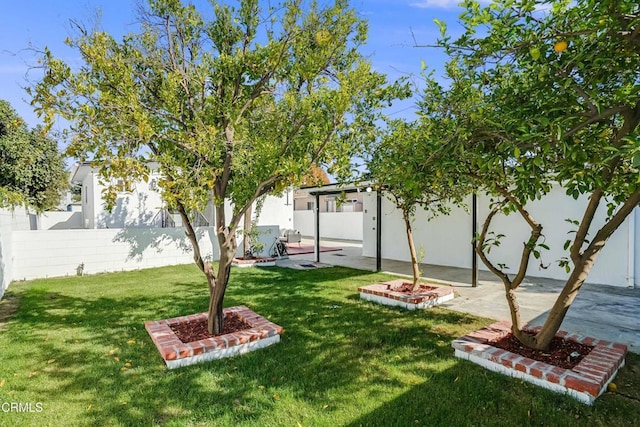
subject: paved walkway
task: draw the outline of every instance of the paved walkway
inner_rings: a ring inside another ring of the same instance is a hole
[[[602,285],[585,284],[569,311],[562,325],[563,330],[626,344],[633,353],[640,353],[640,290]],[[498,320],[510,320],[509,310],[505,299],[503,284],[491,272],[479,271],[479,286],[474,289],[471,285],[471,269],[429,265],[422,264],[421,269],[425,278],[454,285],[459,296],[443,306],[452,310]],[[534,325],[542,325],[564,283],[557,280],[528,277],[518,289],[518,293],[522,319]],[[362,251],[360,242],[336,241],[323,241],[321,245],[341,247],[342,251],[322,253],[320,259],[322,263],[344,266],[366,270],[375,270],[375,259],[361,256]],[[411,263],[384,259],[382,263],[383,271],[395,274],[410,275],[411,271]],[[297,255],[290,258],[289,263],[308,262],[314,260],[314,255]]]

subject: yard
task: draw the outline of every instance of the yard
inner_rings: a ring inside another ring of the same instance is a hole
[[[0,326],[0,402],[32,403],[32,413],[0,411],[0,425],[256,425],[261,426],[384,425],[632,425],[640,418],[640,358],[632,353],[616,379],[617,391],[600,397],[592,408],[567,398],[454,358],[450,341],[491,321],[440,309],[411,312],[360,301],[356,287],[381,280],[387,276],[343,268],[298,271],[279,268],[234,270],[224,305],[245,305],[285,328],[281,343],[244,356],[168,371],[144,328],[144,322],[205,311],[207,300],[206,281],[194,265],[131,272],[14,283],[0,305],[0,319],[15,304],[18,310]]]

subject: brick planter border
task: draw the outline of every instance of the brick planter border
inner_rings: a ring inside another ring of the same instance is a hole
[[[501,321],[471,333],[452,342],[456,357],[468,360],[493,371],[505,374],[572,397],[583,403],[591,405],[607,388],[619,369],[624,366],[627,349],[625,345],[578,335],[570,335],[564,331],[559,331],[557,335],[563,338],[594,347],[573,369],[564,369],[528,358],[499,348],[493,347],[491,343],[511,333],[511,324],[505,321]],[[532,329],[536,332],[540,327]]]
[[[203,313],[156,321],[145,322],[145,328],[151,337],[166,365],[170,369],[191,365],[196,363],[239,355],[272,345],[280,341],[280,336],[283,328],[273,323],[244,306],[238,306],[223,309],[225,314],[236,313],[241,319],[253,328],[241,331],[183,344],[170,327],[172,325],[200,321],[208,317],[207,313]]]
[[[241,268],[247,268],[256,266],[265,267],[276,266],[276,258],[268,257],[260,257],[253,259],[244,259],[234,258],[231,265]]]
[[[408,281],[405,279],[397,279],[391,281],[359,287],[358,290],[362,299],[389,306],[399,306],[410,310],[427,308],[435,306],[454,298],[454,288],[450,286],[445,286],[430,284],[424,284],[435,289],[412,295],[409,295],[391,290],[394,286],[399,286]]]

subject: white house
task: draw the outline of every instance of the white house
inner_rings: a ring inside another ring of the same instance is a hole
[[[159,174],[157,164],[149,163],[150,173],[148,182],[138,181],[133,184],[133,191],[119,193],[111,213],[107,210],[101,194],[106,187],[101,181],[98,174],[98,168],[92,166],[88,163],[78,163],[71,174],[71,182],[81,184],[82,222],[82,227],[87,229],[106,228],[147,227],[161,226],[165,207],[158,184]]]

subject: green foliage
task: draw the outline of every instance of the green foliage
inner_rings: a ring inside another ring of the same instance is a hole
[[[228,198],[236,209],[227,225],[234,230],[244,209],[262,194],[277,193],[296,183],[316,164],[325,166],[339,178],[350,174],[349,159],[358,152],[379,107],[394,97],[394,89],[385,86],[385,77],[374,72],[357,50],[366,37],[366,26],[344,0],[338,0],[326,8],[290,1],[261,10],[257,0],[242,0],[237,7],[214,4],[214,19],[206,20],[195,7],[176,1],[161,0],[150,2],[141,19],[143,23],[138,33],[126,35],[120,41],[99,30],[81,32],[76,39],[67,41],[80,53],[84,64],[75,70],[47,51],[44,60],[47,76],[31,90],[37,110],[50,125],[57,114],[72,122],[70,156],[99,159],[106,165],[101,171],[104,176],[128,180],[146,177],[143,165],[149,160],[158,161],[165,178],[160,184],[170,205],[181,204],[188,208],[202,208],[212,195],[219,206]]]
[[[499,1],[483,9],[474,1],[465,2],[467,9],[460,17],[466,33],[455,41],[443,37],[441,44],[453,56],[447,70],[453,82],[445,98],[449,104],[454,105],[460,144],[471,153],[470,169],[478,171],[474,177],[488,192],[505,199],[507,212],[512,212],[547,193],[552,182],[560,183],[573,198],[598,192],[598,199],[606,197],[610,200],[608,213],[610,220],[619,207],[639,192],[640,173],[636,162],[640,148],[638,133],[640,94],[637,75],[640,70],[640,41],[637,33],[640,11],[636,2],[556,1],[547,13],[535,7],[543,2],[525,0],[520,1]],[[481,25],[487,29],[479,33],[475,30]],[[581,249],[584,241],[574,243]]]
[[[45,134],[42,128],[38,127],[30,130],[7,101],[0,100],[0,206],[15,206],[19,204],[25,204],[39,211],[46,210],[55,207],[59,203],[61,194],[67,187],[67,175],[64,170],[64,160],[62,155],[58,150],[56,142]]]
[[[452,56],[446,70],[452,82],[448,91],[428,90],[423,107],[428,114],[442,114],[435,109],[439,105],[445,106],[446,119],[456,123],[451,134],[460,151],[464,151],[471,177],[483,188],[503,203],[503,213],[518,212],[531,228],[531,238],[524,244],[520,269],[513,280],[481,254],[482,260],[512,288],[517,287],[526,270],[530,254],[538,259],[546,245],[539,243],[542,227],[526,210],[526,204],[547,194],[554,182],[564,186],[567,194],[575,199],[587,194],[590,200],[572,241],[565,245],[571,257],[561,259],[558,264],[572,272],[564,291],[564,306],[559,302],[553,310],[553,324],[545,324],[541,333],[548,338],[561,321],[598,255],[608,239],[640,201],[640,141],[638,137],[640,120],[640,7],[636,1],[561,0],[550,2],[534,0],[499,0],[484,8],[475,0],[466,0],[460,20],[465,32],[456,40],[444,35],[439,44]],[[595,212],[603,202],[607,203],[608,219],[598,230],[594,223]],[[487,220],[480,240],[487,236],[488,226],[496,212],[492,211]],[[488,240],[480,248],[488,249],[495,240]],[[585,238],[591,232],[591,241]]]
[[[421,257],[416,252],[411,230],[410,220],[418,206],[425,209],[430,219],[441,214],[448,214],[453,206],[461,206],[464,197],[471,192],[466,175],[459,169],[465,166],[451,150],[451,146],[443,138],[446,134],[441,131],[441,123],[434,123],[436,119],[425,116],[422,121],[411,123],[401,120],[388,121],[388,126],[374,146],[371,154],[367,160],[368,174],[375,187],[381,190],[402,212],[407,230],[408,243],[413,265],[414,285],[417,285],[419,272],[418,264]]]
[[[444,141],[434,125],[429,121],[410,123],[400,120],[388,122],[388,128],[376,145],[367,163],[369,175],[375,184],[389,194],[398,208],[410,215],[414,214],[416,206],[421,206],[433,216],[449,213],[452,206],[461,203],[463,197],[470,193],[470,189],[460,168],[465,166],[450,151],[451,146]]]
[[[473,1],[466,2],[468,9],[461,17],[467,31],[459,40],[445,44],[454,55],[455,65],[484,101],[471,112],[483,120],[476,122],[475,139],[482,149],[496,155],[504,166],[508,163],[511,182],[521,202],[538,198],[548,190],[548,176],[565,186],[568,194],[574,197],[600,190],[620,206],[638,189],[639,171],[634,162],[639,153],[637,108],[640,100],[638,77],[640,66],[639,7],[636,1],[555,1],[549,12],[538,11],[539,1],[498,1],[490,7],[479,9]],[[480,24],[488,30],[478,37],[475,29]],[[492,170],[490,160],[483,159],[479,165]]]
[[[57,115],[71,122],[69,155],[100,160],[102,177],[129,181],[148,178],[147,161],[158,161],[164,199],[179,211],[194,249],[194,260],[208,279],[211,296],[209,331],[222,330],[222,306],[231,260],[237,247],[236,236],[241,218],[255,200],[264,195],[275,194],[301,182],[314,166],[322,166],[342,180],[351,175],[350,159],[360,152],[375,126],[379,108],[394,99],[399,88],[386,85],[386,77],[374,71],[357,49],[366,40],[366,25],[344,0],[337,0],[327,6],[293,0],[260,8],[258,0],[241,0],[234,6],[211,2],[214,17],[207,19],[195,7],[176,0],[151,0],[142,13],[140,30],[119,40],[100,30],[81,31],[78,37],[67,42],[80,53],[83,65],[73,68],[46,51],[43,59],[45,78],[31,89],[34,106],[50,127]],[[203,209],[213,198],[216,214],[216,228],[221,262],[215,275],[201,257],[195,232],[185,212]],[[115,201],[115,187],[109,185],[105,198],[110,205]],[[230,201],[234,210],[228,218],[223,205]]]

